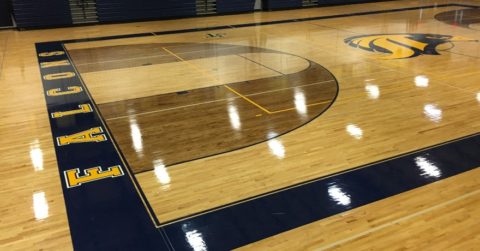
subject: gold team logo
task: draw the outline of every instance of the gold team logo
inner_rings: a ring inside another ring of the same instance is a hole
[[[382,53],[381,59],[398,59],[409,58],[424,55],[440,55],[437,51],[438,47],[444,45],[451,45],[450,47],[453,47],[453,42],[462,41],[477,41],[463,37],[447,35],[429,34],[378,34],[376,35],[368,35],[356,36],[345,39],[345,43],[353,47],[368,51]],[[449,48],[445,46],[445,50]]]

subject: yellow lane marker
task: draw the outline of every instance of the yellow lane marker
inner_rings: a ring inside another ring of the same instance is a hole
[[[164,47],[162,47],[163,50],[180,60],[186,63],[192,67],[206,76],[213,80],[217,83],[220,83],[220,80],[216,77],[211,74],[207,71],[185,60],[171,51]],[[232,92],[260,109],[268,114],[270,114],[270,112],[266,109],[241,94],[230,87],[226,85],[222,85],[226,88]]]
[[[241,97],[245,100],[257,107],[263,111],[268,114],[271,114],[271,112],[259,105],[250,99],[241,94],[232,88],[226,85],[222,85],[232,92]]]
[[[212,80],[217,83],[220,83],[219,79],[214,76],[208,72],[206,70],[196,66],[196,65],[185,60],[176,54],[164,47],[162,47],[162,49],[171,55],[175,57],[181,61],[187,64],[191,67],[198,71]]]
[[[289,111],[296,109],[297,108],[291,108],[272,112],[245,96],[240,93],[234,89],[225,84],[223,86],[233,93],[265,112],[267,114],[274,114]],[[181,61],[186,63],[193,68],[214,81],[214,82],[219,83],[221,82],[218,78],[213,75],[206,70],[195,65],[185,60],[173,52],[164,47],[161,48],[168,53]],[[308,103],[307,107],[312,106],[319,105],[331,102],[332,101],[324,101],[324,102],[309,104]],[[331,82],[329,81],[324,81],[327,82]]]

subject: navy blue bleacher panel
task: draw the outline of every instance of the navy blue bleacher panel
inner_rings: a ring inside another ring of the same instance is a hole
[[[196,0],[97,0],[96,3],[98,17],[100,22],[110,22],[127,21],[151,19],[157,19],[177,17],[181,17],[196,16]]]
[[[363,3],[374,2],[378,2],[378,0],[377,1],[373,0],[319,0],[319,5],[337,5],[346,4]],[[384,1],[386,0],[383,0]]]
[[[10,15],[11,13],[11,9],[8,0],[0,0],[0,27],[4,27],[11,26],[12,24]]]
[[[54,26],[68,25],[72,24],[69,2],[65,0],[12,0],[13,11],[16,23],[19,28]]]
[[[298,8],[302,7],[302,0],[265,0],[267,1],[265,7],[269,10],[283,9],[294,8]]]
[[[217,0],[216,5],[217,12],[218,14],[242,12],[249,12],[254,11],[255,0]]]

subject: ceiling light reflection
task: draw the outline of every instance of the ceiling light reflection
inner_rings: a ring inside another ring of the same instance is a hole
[[[45,196],[45,192],[37,192],[33,194],[33,205],[34,215],[37,220],[42,220],[48,217],[49,215],[49,207]]]
[[[422,170],[421,176],[425,176],[438,178],[442,175],[441,171],[435,164],[424,157],[416,157],[415,160],[416,165],[420,168],[421,172]]]
[[[154,172],[157,179],[160,184],[165,185],[169,185],[171,181],[168,171],[162,160],[154,160],[153,162],[154,168]]]
[[[340,205],[347,206],[350,204],[351,204],[351,196],[349,195],[336,185],[333,185],[328,188],[328,193],[331,198]]]
[[[44,169],[43,166],[43,153],[41,149],[40,144],[38,139],[35,139],[30,145],[30,156],[34,170],[37,171],[41,171]]]
[[[418,87],[428,87],[429,85],[429,80],[426,76],[422,75],[420,75],[415,77],[415,85]]]
[[[240,130],[241,129],[241,125],[240,118],[237,108],[235,105],[229,104],[228,107],[228,112],[232,128],[236,130]]]
[[[361,139],[363,136],[363,130],[361,128],[354,124],[348,124],[346,128],[347,132],[352,136],[357,139]]]
[[[196,230],[192,230],[194,231],[189,231],[185,233],[186,238],[191,247],[192,247],[194,251],[207,251],[207,247],[205,242],[201,233]]]
[[[365,90],[367,93],[369,99],[378,99],[380,95],[380,90],[378,86],[373,84],[366,84],[365,86]]]
[[[271,153],[277,157],[277,158],[282,159],[285,157],[285,152],[286,152],[285,148],[280,140],[275,138],[276,139],[270,139],[277,136],[278,135],[274,132],[270,132],[267,137],[271,140],[268,141],[268,145]]]
[[[129,121],[130,123],[131,137],[133,144],[134,149],[136,153],[140,156],[143,156],[143,141],[141,132],[136,119],[134,116],[130,116],[130,120]]]
[[[295,88],[294,91],[295,92],[294,97],[294,101],[295,107],[297,111],[300,115],[305,116],[307,113],[307,108],[305,95],[303,91],[299,88]]]
[[[424,115],[430,120],[436,123],[440,122],[442,119],[442,111],[437,105],[433,104],[426,104],[424,107]]]

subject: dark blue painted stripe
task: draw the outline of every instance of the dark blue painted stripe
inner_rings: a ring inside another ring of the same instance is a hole
[[[322,219],[340,213],[426,185],[480,167],[480,135],[472,137],[376,164],[319,180],[271,194],[188,219],[182,220],[163,227],[173,244],[174,250],[192,250],[192,243],[202,243],[209,250],[231,250]],[[188,239],[197,239],[190,243]]]
[[[128,168],[117,151],[111,138],[107,134],[107,141],[99,142],[79,143],[61,146],[55,143],[55,148],[67,212],[73,244],[76,250],[168,250],[167,245],[157,230],[142,202],[141,194],[136,190],[133,181],[128,174]],[[54,141],[56,142],[57,137],[72,134],[96,127],[101,127],[103,131],[107,131],[96,111],[89,113],[73,115],[57,118],[51,118],[51,113],[78,109],[79,104],[95,105],[88,95],[84,86],[77,73],[75,77],[55,80],[44,80],[45,75],[66,72],[76,72],[70,61],[70,65],[45,68],[40,68],[45,92],[57,88],[64,90],[72,86],[81,86],[84,90],[78,93],[60,96],[45,96],[50,119],[50,123]],[[108,178],[68,188],[65,180],[64,171],[79,168],[82,174],[84,169],[100,166],[104,169],[117,165],[121,166],[125,175],[114,178]],[[43,43],[37,45],[37,53],[58,51],[66,54],[56,56],[38,57],[40,63],[69,59],[61,43]]]

